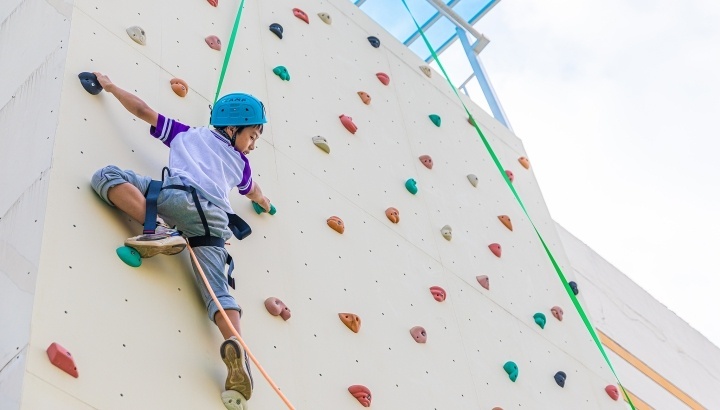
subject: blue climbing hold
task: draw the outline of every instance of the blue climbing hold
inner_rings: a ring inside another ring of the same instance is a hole
[[[89,93],[93,95],[99,94],[103,89],[97,79],[96,75],[90,72],[81,72],[78,76],[82,86]]]
[[[442,126],[441,125],[441,119],[439,115],[435,114],[430,114],[429,117],[434,124],[438,127]]]
[[[412,178],[411,178],[406,181],[405,186],[408,191],[412,194],[415,195],[418,191],[418,189],[416,181]]]
[[[118,256],[123,262],[132,267],[139,267],[142,263],[141,257],[138,251],[128,246],[123,246],[116,249],[116,252]]]
[[[374,48],[379,48],[380,44],[380,41],[377,37],[373,36],[369,36],[367,39]]]
[[[513,362],[509,361],[504,364],[503,368],[508,375],[511,381],[515,382],[518,376],[519,370],[518,366]]]
[[[281,39],[283,38],[283,28],[280,24],[276,23],[274,23],[269,26],[269,30],[276,35]]]
[[[273,69],[273,73],[275,74],[283,80],[286,81],[290,81],[290,76],[288,71],[286,67],[282,66],[278,66]]]
[[[564,388],[565,383],[566,379],[566,373],[562,371],[558,371],[554,376],[554,378],[556,382],[559,386]]]
[[[266,212],[260,205],[253,201],[252,204],[253,207],[256,213],[259,214]],[[269,212],[270,215],[275,215],[276,211],[276,208],[271,203],[271,208]]]
[[[574,295],[578,295],[579,291],[576,282],[572,281],[571,280],[568,284],[572,291]]]
[[[542,328],[543,330],[546,323],[546,316],[542,313],[535,313],[533,317],[536,324]]]

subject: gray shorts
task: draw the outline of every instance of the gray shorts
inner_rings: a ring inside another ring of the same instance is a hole
[[[175,227],[188,237],[205,235],[204,227],[191,193],[176,189],[162,189],[159,195],[157,203],[158,215],[171,226]],[[193,247],[196,256],[215,294],[223,308],[242,312],[234,298],[230,295],[225,274],[225,267],[228,254],[225,248],[211,246]],[[107,195],[109,189],[120,184],[128,182],[138,188],[145,195],[152,178],[139,175],[130,170],[122,170],[116,166],[110,165],[99,170],[92,176],[91,183],[93,188],[104,201],[113,206]],[[200,204],[207,221],[211,236],[222,238],[226,240],[233,236],[228,226],[228,217],[224,211],[208,201],[198,192]],[[200,276],[196,266],[192,264],[196,284],[206,306],[209,319],[214,321],[215,314],[219,311]],[[184,185],[178,177],[169,176],[164,179],[163,186],[172,185]]]

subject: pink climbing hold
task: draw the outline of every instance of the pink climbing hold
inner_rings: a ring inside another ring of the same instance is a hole
[[[389,85],[390,80],[389,76],[385,73],[381,72],[378,72],[376,75],[380,82],[385,85]]]
[[[555,306],[551,308],[551,312],[554,317],[558,320],[561,321],[563,320],[563,316],[564,314],[563,309],[558,306]]]
[[[490,290],[490,286],[489,277],[486,275],[480,275],[475,277],[478,282],[484,289],[489,290]]]
[[[364,407],[370,407],[371,401],[372,399],[370,390],[366,387],[362,385],[353,385],[348,388],[348,390],[360,403]]]
[[[419,159],[424,166],[429,169],[432,169],[433,167],[433,162],[432,158],[428,155],[421,155],[419,158]]]
[[[410,333],[416,342],[422,344],[422,343],[426,343],[427,339],[427,334],[425,330],[422,326],[416,326],[410,329]]]
[[[211,6],[216,7],[218,6],[218,0],[207,0],[207,1]]]
[[[309,19],[307,14],[302,10],[298,8],[293,8],[293,12],[294,16],[301,20],[302,20],[308,24],[309,24]]]
[[[287,306],[279,299],[275,297],[270,297],[265,300],[264,304],[267,310],[271,315],[276,316],[280,316],[286,322],[291,316],[291,312]]]
[[[355,134],[358,128],[353,122],[352,118],[344,114],[339,117],[343,125],[350,133]]]
[[[438,286],[432,286],[431,288],[430,286],[430,291],[433,296],[434,299],[439,302],[443,302],[446,298],[446,293],[444,289],[442,287]]]
[[[79,374],[72,355],[63,347],[57,343],[53,342],[47,349],[47,355],[52,364],[74,377],[78,379]]]
[[[614,400],[616,401],[620,398],[619,392],[616,386],[614,385],[607,385],[605,389],[606,393]]]
[[[206,44],[212,49],[218,51],[222,50],[221,49],[221,42],[219,38],[214,35],[210,35],[205,38],[205,40]]]
[[[488,246],[491,251],[496,257],[500,258],[502,252],[501,245],[497,244],[498,243],[493,243]]]
[[[514,174],[509,170],[505,170],[505,172],[507,176],[511,183],[512,182],[514,181]]]
[[[499,215],[498,218],[505,227],[511,231],[513,231],[512,223],[508,215]]]
[[[369,105],[371,103],[371,99],[370,95],[366,92],[362,91],[358,91],[357,93],[365,105]]]
[[[526,157],[522,156],[518,159],[519,162],[525,169],[529,169],[530,167],[530,163],[528,159]]]

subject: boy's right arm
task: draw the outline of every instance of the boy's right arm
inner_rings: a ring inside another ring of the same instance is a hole
[[[110,93],[131,113],[146,122],[152,126],[156,125],[158,121],[158,113],[151,108],[141,99],[135,95],[117,86],[105,75],[99,72],[94,72],[98,80],[98,81],[105,91]]]

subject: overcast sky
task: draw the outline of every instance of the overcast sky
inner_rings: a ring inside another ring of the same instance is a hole
[[[718,212],[720,184],[720,123],[720,0],[604,0],[503,0],[475,26],[492,41],[480,55],[514,131],[523,141],[550,212],[555,220],[720,347],[720,266],[720,219]],[[472,72],[458,44],[440,57],[457,86]],[[427,2],[414,0],[409,4],[422,23],[429,13]],[[363,7],[373,16],[372,8],[385,1],[369,0]],[[471,4],[477,10],[477,0],[463,0],[458,5]],[[396,30],[402,31],[407,23],[393,21]],[[483,99],[478,87],[470,92],[479,100]]]

